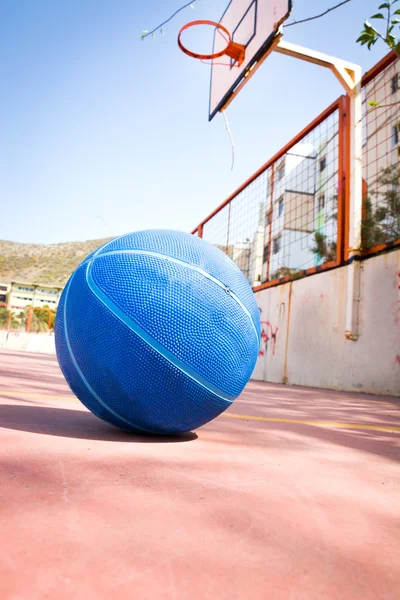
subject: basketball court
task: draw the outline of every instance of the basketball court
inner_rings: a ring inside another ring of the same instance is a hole
[[[193,433],[177,438],[137,437],[109,426],[90,414],[71,394],[53,356],[1,350],[0,430],[2,455],[0,463],[1,523],[3,550],[0,562],[0,594],[3,599],[75,598],[89,600],[111,596],[115,598],[282,599],[295,598],[398,599],[398,567],[400,563],[400,399],[299,388],[252,382],[226,414]]]
[[[104,598],[122,599],[263,600],[334,600],[394,600],[399,598],[400,530],[400,399],[255,382],[251,382],[227,411],[198,430],[179,436],[141,436],[119,430],[93,416],[72,394],[53,355],[4,350],[0,350],[0,528],[3,544],[0,560],[0,598],[6,600],[41,600],[45,598],[92,600]],[[226,108],[273,50],[330,69],[345,88],[349,107],[348,180],[348,306],[353,308],[359,264],[352,259],[361,251],[361,67],[282,41],[282,26],[291,13],[292,0],[231,0],[220,22],[202,21],[187,24],[178,34],[179,47],[191,57],[214,61],[224,59],[223,67],[212,61],[209,112],[209,120]],[[187,48],[193,25],[214,26],[213,54],[197,54]],[[349,308],[346,333],[350,341],[356,316]],[[75,371],[97,399],[74,359]],[[231,299],[235,295],[228,286],[222,286]],[[203,238],[203,224],[194,231]],[[121,377],[130,370],[120,365]],[[69,336],[64,334],[71,357]]]

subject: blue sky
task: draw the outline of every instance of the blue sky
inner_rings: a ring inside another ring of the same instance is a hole
[[[175,43],[179,27],[190,20],[204,18],[219,20],[228,0],[198,0],[194,10],[185,10],[165,28],[165,35],[140,41],[141,30],[153,28],[183,4],[183,0],[152,0],[0,0],[0,126],[1,130],[0,161],[1,200],[0,239],[33,243],[54,243],[98,238],[148,228],[171,228],[189,231],[343,91],[330,71],[273,53],[226,111],[235,140],[236,163],[232,173],[230,143],[221,114],[208,124],[209,67],[182,54]],[[379,43],[371,53],[354,43],[365,19],[376,12],[378,0],[354,0],[322,19],[286,29],[286,40],[361,64],[365,72],[387,52]],[[296,0],[292,17],[302,19],[335,4],[337,0]]]

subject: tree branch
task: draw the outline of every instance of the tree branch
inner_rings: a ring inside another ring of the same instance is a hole
[[[343,1],[336,5],[328,9],[322,13],[302,20],[296,21],[283,25],[283,27],[288,27],[321,18],[322,17],[344,5],[351,1],[352,0],[343,0]]]

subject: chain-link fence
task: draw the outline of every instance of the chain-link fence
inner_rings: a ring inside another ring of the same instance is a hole
[[[400,59],[383,64],[383,68],[373,71],[365,80],[363,90],[364,113],[363,118],[363,178],[364,182],[363,197],[363,221],[362,236],[363,248],[368,249],[387,244],[391,244],[400,238],[400,147],[399,143],[400,135]]]
[[[347,255],[345,226],[348,222],[349,200],[349,186],[345,184],[348,156],[348,101],[342,96],[308,126],[246,182],[193,232],[221,248],[237,264],[253,287],[272,285],[283,278],[290,279],[343,264]],[[400,158],[399,154],[400,118],[400,95],[399,60],[391,53],[363,78],[364,109],[363,116],[363,205],[362,252],[380,251],[400,242]]]

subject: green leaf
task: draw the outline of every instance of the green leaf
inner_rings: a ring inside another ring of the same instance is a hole
[[[356,43],[360,43],[362,45],[366,44],[370,39],[370,36],[362,35],[356,40]]]
[[[392,35],[388,35],[385,40],[386,43],[393,49],[396,44],[396,40]]]
[[[379,106],[379,102],[373,101],[369,101],[368,104],[373,107]]]
[[[382,4],[378,7],[379,10],[384,8],[389,9],[390,7],[389,3],[387,2]]]
[[[400,15],[400,9],[398,9],[392,14],[396,15]]]
[[[382,13],[378,13],[370,17],[372,19],[385,19],[384,15],[380,14]]]
[[[394,19],[391,21],[392,25],[394,25],[400,23],[400,19],[396,19],[398,18]]]

